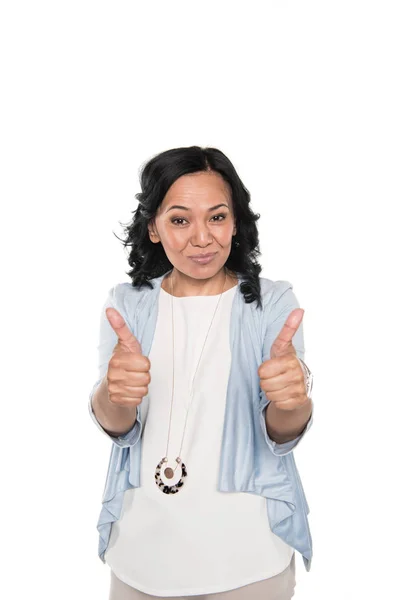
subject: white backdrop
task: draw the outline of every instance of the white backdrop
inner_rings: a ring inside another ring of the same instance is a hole
[[[11,1],[0,5],[1,100],[1,139],[2,375],[1,598],[20,599],[35,596],[45,599],[108,598],[109,570],[97,557],[97,522],[111,444],[91,422],[87,407],[89,393],[97,377],[97,347],[100,310],[110,287],[128,279],[126,253],[117,238],[136,207],[139,167],[151,156],[169,148],[189,145],[216,146],[229,156],[252,197],[253,210],[261,213],[259,227],[264,277],[291,281],[304,313],[305,359],[314,374],[315,422],[295,454],[309,504],[315,556],[309,574],[297,552],[296,600],[394,597],[397,588],[398,514],[399,359],[399,214],[399,14],[397,2],[380,1],[180,2]]]

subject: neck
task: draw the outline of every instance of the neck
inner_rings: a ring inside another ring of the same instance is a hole
[[[234,286],[237,281],[236,277],[231,275],[223,268],[211,278],[196,279],[188,276],[174,268],[172,272],[165,278],[163,288],[169,293],[177,297],[194,296],[218,295]]]

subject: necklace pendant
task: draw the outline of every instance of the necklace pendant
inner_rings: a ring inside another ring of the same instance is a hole
[[[172,479],[174,475],[174,472],[172,468],[168,467],[167,467],[164,472],[164,474],[168,479]]]
[[[182,471],[180,480],[176,484],[172,485],[168,485],[164,483],[161,477],[161,470],[164,463],[168,460],[165,456],[159,463],[156,468],[155,473],[155,482],[157,486],[163,493],[168,494],[175,494],[182,488],[184,484],[184,480],[187,476],[186,466],[179,457],[176,460],[177,464],[180,464],[181,470]],[[163,474],[169,479],[173,479],[174,471],[171,467],[167,467]]]

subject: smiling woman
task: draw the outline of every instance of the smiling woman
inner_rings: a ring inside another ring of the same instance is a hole
[[[236,228],[233,204],[228,186],[219,174],[209,170],[204,172],[183,175],[172,184],[158,209],[155,217],[150,222],[148,227],[151,241],[156,244],[161,243],[168,259],[175,266],[176,272],[175,289],[177,296],[203,295],[215,293],[220,287],[225,274],[223,267],[228,259],[231,250],[232,238],[236,233]],[[212,214],[223,207],[225,211],[216,215]],[[225,201],[214,204],[217,198],[221,198]],[[177,225],[176,221],[185,222]],[[179,216],[184,212],[186,216]]]
[[[133,221],[125,227],[124,246],[132,246],[128,260],[133,269],[128,273],[134,287],[151,286],[150,280],[169,271],[174,267],[175,293],[177,297],[218,293],[227,271],[229,286],[237,285],[237,273],[243,276],[241,291],[247,303],[257,300],[257,306],[261,306],[259,276],[261,268],[256,259],[260,253],[256,223],[260,216],[251,210],[249,193],[239,177],[231,161],[218,149],[193,146],[168,150],[150,159],[140,174],[142,191],[135,196],[139,202]],[[162,283],[165,290],[168,282]]]
[[[260,278],[257,215],[251,211],[249,194],[229,159],[219,149],[194,147],[169,150],[152,158],[141,172],[141,188],[133,222],[126,227],[125,246],[131,246],[129,260],[131,281],[118,284],[111,289],[101,316],[99,352],[100,376],[92,391],[89,409],[94,422],[113,442],[99,523],[99,557],[110,566],[112,574],[109,600],[202,596],[202,600],[291,599],[295,584],[295,550],[300,552],[309,571],[313,551],[307,518],[308,506],[293,457],[293,450],[312,425],[311,407],[299,358],[304,359],[302,312],[289,282]]]

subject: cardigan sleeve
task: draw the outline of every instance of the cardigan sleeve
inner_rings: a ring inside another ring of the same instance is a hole
[[[272,288],[266,294],[263,319],[265,319],[264,326],[266,331],[263,343],[263,350],[262,363],[270,359],[270,353],[272,345],[282,328],[291,311],[300,307],[297,297],[294,293],[292,284],[287,281],[280,280],[273,282]],[[312,402],[312,413],[304,429],[299,436],[292,440],[281,444],[279,444],[272,440],[268,434],[265,420],[266,416],[266,409],[270,401],[264,391],[260,389],[260,418],[266,443],[275,455],[282,456],[292,452],[298,445],[310,428],[313,422],[314,405]],[[303,322],[301,322],[299,327],[293,337],[292,341],[295,348],[297,356],[303,360],[305,354],[303,330]]]
[[[115,437],[111,435],[101,426],[94,413],[92,405],[92,399],[96,390],[106,375],[108,368],[108,364],[118,340],[117,335],[111,326],[105,312],[106,308],[111,307],[115,308],[123,317],[128,327],[132,330],[126,315],[124,299],[124,290],[127,284],[118,284],[109,290],[107,298],[103,305],[100,316],[99,341],[97,348],[98,352],[98,378],[89,394],[89,401],[88,405],[89,413],[96,426],[117,446],[126,447],[135,445],[141,436],[142,430],[142,423],[140,415],[140,406],[137,407],[137,418],[132,428],[123,435]],[[132,308],[130,305],[129,310],[129,314],[133,314]],[[134,296],[130,294],[130,302]]]

